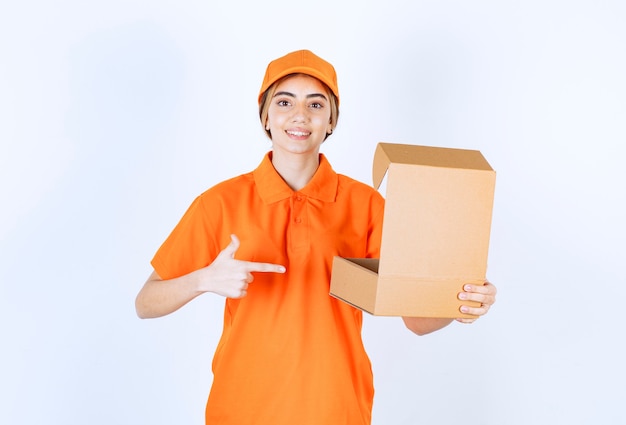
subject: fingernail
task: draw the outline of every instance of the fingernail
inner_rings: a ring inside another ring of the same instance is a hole
[[[464,292],[461,293],[460,292],[458,296],[460,300],[466,300],[467,298],[467,294]]]
[[[465,285],[464,288],[467,291],[471,291],[472,289],[471,285],[467,284],[469,285]]]
[[[462,306],[460,309],[461,312],[463,313],[467,313],[469,310],[469,308],[465,306]]]

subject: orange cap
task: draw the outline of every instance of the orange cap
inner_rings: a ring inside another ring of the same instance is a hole
[[[328,62],[308,50],[301,50],[292,52],[269,63],[267,67],[263,82],[258,98],[259,104],[265,91],[275,82],[281,78],[288,75],[298,73],[306,74],[315,78],[326,84],[336,97],[339,104],[339,95],[337,81],[337,76],[334,67]]]

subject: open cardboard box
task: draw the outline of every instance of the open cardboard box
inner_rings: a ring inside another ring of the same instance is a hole
[[[374,156],[373,169],[373,185],[378,189],[386,175],[386,189],[380,259],[350,258],[334,257],[330,290],[331,295],[374,315],[453,318],[472,317],[459,311],[460,306],[478,304],[457,299],[465,283],[483,284],[485,280],[495,185],[495,172],[479,151],[401,144],[379,143]]]

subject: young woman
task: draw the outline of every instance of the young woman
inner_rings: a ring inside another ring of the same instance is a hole
[[[259,97],[260,120],[273,145],[256,170],[216,185],[197,197],[152,260],[154,271],[137,296],[136,305],[139,318],[159,317],[173,312],[201,294],[211,292],[225,297],[224,328],[213,361],[214,380],[206,407],[206,424],[259,425],[364,425],[370,423],[373,398],[373,383],[370,363],[361,340],[362,312],[328,295],[332,257],[377,257],[379,253],[384,202],[380,194],[371,187],[334,172],[319,147],[336,127],[339,111],[339,95],[335,71],[332,65],[308,50],[291,52],[268,65]],[[480,302],[480,307],[461,307],[462,311],[478,316],[484,315],[495,301],[496,289],[492,284],[467,286],[458,298]],[[420,336],[450,324],[451,319],[404,318],[405,325]]]

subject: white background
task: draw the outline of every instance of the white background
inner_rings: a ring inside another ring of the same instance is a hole
[[[221,180],[254,169],[270,146],[257,119],[256,97],[267,62],[294,49],[308,48],[336,65],[343,105],[338,129],[322,148],[337,171],[369,183],[371,161],[377,141],[479,149],[498,173],[488,276],[499,288],[498,301],[489,314],[470,327],[458,323],[424,338],[410,334],[397,318],[366,317],[364,337],[374,366],[376,390],[373,424],[626,424],[623,308],[626,297],[625,259],[626,27],[626,3],[616,0],[440,1],[289,1],[243,2],[107,0],[93,1],[3,1],[0,16],[0,424],[202,424],[206,399],[211,383],[210,363],[221,328],[222,300],[207,294],[166,318],[142,321],[134,313],[134,297],[149,274],[151,257],[196,195]]]

